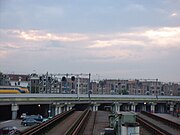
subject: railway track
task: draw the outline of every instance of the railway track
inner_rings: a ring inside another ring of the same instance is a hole
[[[96,112],[91,112],[86,125],[85,126],[84,130],[83,128],[83,132],[82,132],[78,135],[99,135],[104,133],[105,132],[105,128],[109,127],[109,121],[108,117],[110,112],[104,111],[94,111]]]
[[[138,114],[137,118],[137,122],[139,122],[141,126],[142,126],[146,129],[150,131],[152,134],[165,135],[179,135],[180,133],[180,125],[172,121],[170,121],[166,119],[162,118],[147,112],[143,112],[139,114]]]
[[[88,108],[87,110],[83,111],[78,111],[72,110],[61,114],[56,116],[52,119],[48,121],[37,126],[35,126],[28,130],[23,132],[22,135],[38,135],[42,134],[53,135],[57,135],[61,134],[66,135],[79,135],[79,134],[89,115],[90,111]]]
[[[22,133],[22,135],[35,135],[44,134],[51,129],[57,125],[57,124],[70,115],[75,111],[73,108],[72,110],[65,112],[55,116],[55,117],[44,123],[42,123],[27,130]]]
[[[86,111],[78,111],[72,110],[61,114],[56,116],[52,119],[46,122],[32,128],[22,133],[22,135],[42,135],[40,134],[47,135],[61,135],[59,134],[68,135],[95,135],[101,133],[104,129],[104,128],[108,126],[108,115],[109,113],[101,111],[99,112],[93,112],[88,109],[84,110]]]
[[[72,125],[66,132],[64,135],[79,135],[80,133],[84,128],[86,124],[84,123],[86,123],[90,113],[90,110],[88,109],[84,111]]]
[[[74,113],[73,113],[66,118],[58,124],[53,128],[52,129],[48,131],[46,135],[62,135],[66,134],[66,133],[76,120],[81,116],[83,112],[81,111],[74,111]]]
[[[96,119],[97,112],[96,111],[94,112],[90,112],[90,114],[87,122],[84,129],[83,130],[79,135],[94,135],[94,131],[95,127]]]
[[[94,112],[94,117],[92,126],[92,130],[91,135],[92,135],[96,134],[93,132],[95,132],[94,128],[95,130],[95,126],[96,120],[97,112]]]

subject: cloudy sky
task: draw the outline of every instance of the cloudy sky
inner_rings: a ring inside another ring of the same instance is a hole
[[[180,0],[52,0],[0,0],[0,71],[6,73],[31,73],[35,71],[38,73],[44,73],[48,71],[50,73],[91,73],[96,78],[115,78],[124,79],[157,78],[163,81],[171,81],[180,82]]]

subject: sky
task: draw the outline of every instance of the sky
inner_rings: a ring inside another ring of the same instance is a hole
[[[4,73],[13,73],[28,74],[33,72],[42,73],[91,73],[93,78],[104,79],[158,79],[162,81],[167,81],[180,82],[180,0],[52,0],[0,0],[0,71]]]

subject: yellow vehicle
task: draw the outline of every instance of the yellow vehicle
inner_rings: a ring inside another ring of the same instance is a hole
[[[0,86],[0,94],[18,94],[25,93],[29,93],[29,91],[26,87],[16,86]]]

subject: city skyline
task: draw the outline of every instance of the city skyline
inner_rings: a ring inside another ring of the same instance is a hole
[[[100,79],[113,78],[128,79],[153,78],[157,78],[162,81],[169,81],[180,82],[180,64],[179,60],[180,56],[180,0],[152,0],[151,2],[139,0],[117,0],[113,1],[105,0],[86,0],[88,1],[78,0],[73,1],[67,0],[56,1],[45,0],[41,1],[29,0],[26,1],[20,0],[13,1],[9,0],[5,1],[1,0],[0,5],[0,71],[4,73],[23,73],[28,74],[33,72],[34,70],[38,73],[44,73],[48,71],[50,73],[90,73],[95,75],[99,75]]]

